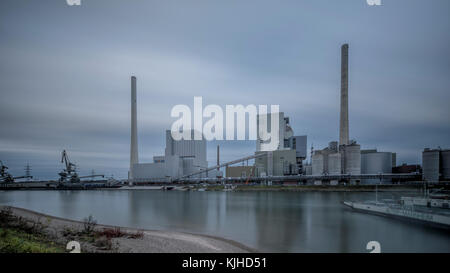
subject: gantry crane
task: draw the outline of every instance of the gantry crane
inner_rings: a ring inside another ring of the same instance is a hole
[[[83,182],[79,180],[82,178],[89,178],[100,177],[104,177],[104,175],[102,174],[95,174],[84,176],[78,176],[78,174],[76,171],[76,165],[69,160],[66,150],[63,150],[61,158],[61,163],[65,163],[65,169],[61,172],[59,173],[60,179],[58,180],[62,183],[67,182],[74,183],[78,183]]]
[[[65,169],[61,172],[59,174],[60,177],[59,182],[64,182],[77,183],[81,182],[76,171],[76,165],[69,160],[66,150],[63,150],[61,158],[61,163],[65,163]]]
[[[2,161],[0,159],[0,183],[12,183],[16,180],[15,179],[27,178],[31,178],[33,177],[29,175],[14,177],[9,173],[7,171],[8,167],[4,165]]]

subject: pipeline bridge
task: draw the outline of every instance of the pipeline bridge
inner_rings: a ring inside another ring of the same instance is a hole
[[[417,181],[422,181],[422,176],[418,173],[404,173],[396,174],[390,173],[368,174],[352,174],[326,175],[294,175],[274,176],[252,177],[222,177],[210,178],[192,177],[197,175],[239,163],[265,156],[268,154],[264,153],[257,153],[259,154],[252,155],[226,162],[188,174],[180,177],[174,178],[169,177],[161,178],[137,179],[133,179],[133,182],[138,183],[199,183],[203,182],[210,183],[226,183],[233,182],[237,183],[244,182],[254,182],[258,183],[273,182],[293,182],[324,181],[346,181],[366,179],[379,179],[380,181],[384,179],[417,179]]]
[[[329,175],[296,175],[274,176],[252,177],[231,177],[201,178],[195,178],[184,176],[176,179],[168,177],[166,178],[142,179],[134,179],[133,182],[138,183],[176,183],[185,184],[208,183],[243,183],[250,182],[255,183],[278,182],[299,182],[324,181],[346,181],[366,179],[378,179],[381,181],[384,179],[415,179],[419,181],[423,180],[421,174],[415,173],[402,173],[398,174],[386,173],[381,173],[379,174],[361,174],[355,175],[351,174]],[[215,169],[211,167],[209,170]]]
[[[196,172],[186,175],[174,180],[181,180],[192,177],[192,176],[204,173],[208,173],[210,171],[224,167],[228,167],[229,165],[233,165],[238,163],[243,162],[260,157],[265,156],[267,155],[264,153],[260,153],[262,154],[257,154],[245,157],[230,161],[220,164],[201,170]]]
[[[214,183],[223,182],[227,183],[228,182],[269,182],[267,181],[276,182],[296,182],[321,181],[330,181],[335,180],[339,181],[346,180],[344,181],[367,179],[379,179],[380,181],[384,179],[417,179],[418,181],[422,180],[422,176],[417,173],[404,173],[402,174],[383,173],[379,174],[362,174],[354,175],[350,174],[332,175],[297,175],[275,176],[253,177],[234,177],[212,178],[184,178],[173,181],[175,182],[190,183],[207,182]]]

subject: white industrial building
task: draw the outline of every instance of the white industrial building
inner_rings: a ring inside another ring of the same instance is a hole
[[[283,111],[279,113],[279,129],[277,133],[279,139],[280,140],[274,151],[272,144],[271,146],[268,141],[263,141],[259,135],[259,126],[266,126],[265,124],[261,124],[261,115],[257,115],[257,123],[258,137],[256,143],[256,154],[266,154],[255,159],[255,176],[271,176],[296,175],[303,172],[303,162],[306,158],[307,136],[294,136],[294,132],[289,123],[289,117],[285,117]],[[267,131],[272,132],[271,123],[271,113],[265,115],[267,122]]]
[[[155,181],[159,179],[163,180],[169,178],[175,178],[186,175],[206,169],[208,165],[206,158],[206,139],[198,140],[185,140],[181,140],[177,141],[173,139],[170,130],[166,130],[166,141],[165,156],[155,156],[153,162],[154,163],[138,163],[133,165],[133,182],[145,182],[150,180]],[[214,170],[208,173],[209,177],[215,177],[216,173]],[[201,174],[192,177],[201,177]],[[194,131],[190,131],[193,137]]]
[[[137,115],[136,76],[131,77],[131,130],[130,163],[129,178],[131,182],[167,181],[171,178],[175,178],[202,170],[208,167],[206,152],[206,141],[203,137],[202,140],[194,140],[194,130],[191,131],[191,140],[184,140],[174,141],[170,130],[166,130],[166,146],[164,155],[154,156],[152,163],[139,163],[138,157],[137,124]],[[216,176],[215,170],[208,173],[212,178]]]

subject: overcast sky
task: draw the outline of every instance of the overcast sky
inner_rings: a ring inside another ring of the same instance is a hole
[[[426,147],[450,147],[450,0],[382,0],[383,6],[368,6],[365,0],[281,0],[166,0],[162,1],[126,0],[82,0],[82,6],[68,6],[65,0],[38,1],[34,0],[1,0],[0,8],[0,160],[7,164],[14,175],[23,175],[24,164],[31,163],[36,178],[55,178],[63,166],[59,162],[62,149],[67,149],[71,159],[77,163],[81,174],[88,174],[93,170],[120,178],[126,178],[129,164],[130,110],[130,75],[136,75],[138,80],[138,129],[140,162],[151,162],[153,155],[164,155],[165,133],[175,119],[170,117],[171,108],[177,104],[193,105],[193,96],[203,96],[203,104],[279,104],[281,109],[290,119],[295,135],[308,135],[308,147],[323,148],[329,141],[338,140],[340,76],[340,47],[344,42],[350,45],[349,76],[349,104],[350,136],[366,148],[397,152],[398,162],[416,163],[421,161],[421,151]],[[254,141],[220,142],[222,160],[230,160],[251,154],[256,150]],[[216,141],[208,144],[208,159],[213,165]]]

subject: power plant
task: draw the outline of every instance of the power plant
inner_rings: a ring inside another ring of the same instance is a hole
[[[131,134],[130,157],[129,182],[134,183],[152,181],[170,181],[176,178],[203,170],[207,169],[208,165],[206,155],[206,139],[194,140],[195,131],[191,129],[191,140],[187,140],[183,139],[178,141],[174,140],[169,129],[165,132],[166,140],[165,155],[158,155],[153,157],[153,162],[149,163],[139,163],[138,158],[137,135],[137,115],[136,98],[137,94],[136,85],[136,76],[131,77]],[[206,175],[212,177],[220,176],[219,171],[211,170]],[[196,177],[201,177],[201,174],[193,176]]]
[[[272,120],[272,114],[256,115],[256,127],[258,132],[254,154],[226,162],[220,162],[219,147],[217,145],[217,165],[208,166],[206,138],[196,139],[197,131],[190,130],[191,139],[174,140],[170,130],[165,131],[166,146],[163,154],[153,156],[153,162],[143,163],[139,162],[137,117],[137,78],[131,75],[130,158],[127,183],[196,182],[257,182],[261,183],[284,182],[307,183],[337,185],[341,183],[360,184],[372,184],[422,180],[430,183],[450,181],[450,151],[441,149],[424,149],[423,154],[423,174],[419,174],[417,166],[404,165],[397,167],[395,153],[385,151],[381,152],[376,149],[362,150],[360,144],[350,138],[349,113],[349,44],[344,44],[341,48],[341,70],[339,132],[339,141],[331,141],[324,149],[314,150],[311,146],[311,161],[307,165],[307,135],[295,135],[289,119],[284,112],[278,112],[279,129],[267,128],[271,134],[276,135],[279,141],[274,149],[269,142],[259,136],[259,127],[268,125],[266,120]],[[59,179],[54,185],[65,186],[80,184],[80,178],[96,177],[104,175],[78,176],[75,164],[69,161],[67,153],[64,149],[60,162],[65,164],[65,169],[59,173]],[[7,167],[1,164],[0,184],[11,184],[16,179],[29,177],[29,173],[21,177],[14,177],[7,172]],[[222,173],[221,168],[225,168],[227,174]],[[242,162],[242,166],[235,165]],[[249,161],[255,162],[249,165]]]
[[[312,175],[338,175],[342,174],[353,175],[357,175],[361,174],[361,149],[359,144],[357,144],[355,140],[349,140],[349,107],[348,103],[349,91],[349,60],[349,44],[344,44],[341,48],[341,77],[340,100],[340,111],[339,142],[333,141],[324,149],[314,151],[312,155],[311,154]],[[332,184],[337,184],[339,180],[328,180]],[[321,184],[323,180],[317,180],[314,184]],[[359,182],[359,180],[354,181],[347,181],[350,182]]]
[[[217,165],[209,167],[206,158],[206,140],[182,140],[176,141],[172,138],[170,130],[166,131],[166,146],[164,155],[154,156],[152,163],[138,163],[137,141],[136,78],[132,76],[131,91],[131,133],[130,166],[129,174],[130,181],[138,183],[152,182],[197,181],[252,181],[312,181],[315,185],[327,184],[336,185],[340,183],[363,184],[389,183],[403,179],[414,179],[418,177],[417,172],[407,173],[392,173],[396,165],[396,153],[388,152],[380,152],[375,149],[369,150],[361,150],[361,146],[354,140],[350,139],[349,112],[349,44],[344,44],[341,48],[341,73],[340,96],[339,141],[331,141],[326,148],[319,150],[312,150],[310,164],[304,164],[307,157],[307,135],[295,136],[289,121],[289,117],[285,117],[284,112],[278,113],[279,131],[274,133],[279,137],[279,142],[275,150],[267,151],[268,142],[261,139],[259,135],[256,141],[256,150],[254,155],[227,162],[219,163],[219,150],[217,150]],[[424,162],[424,176],[431,180],[437,180],[436,169],[440,170],[435,163],[429,163],[430,168]],[[222,178],[221,167],[226,167],[226,177]],[[258,129],[262,118],[258,115],[256,120]],[[264,117],[266,121],[271,119],[271,113]],[[243,166],[232,166],[242,161]],[[248,160],[254,160],[254,164],[249,165]],[[426,156],[432,153],[427,151]]]

